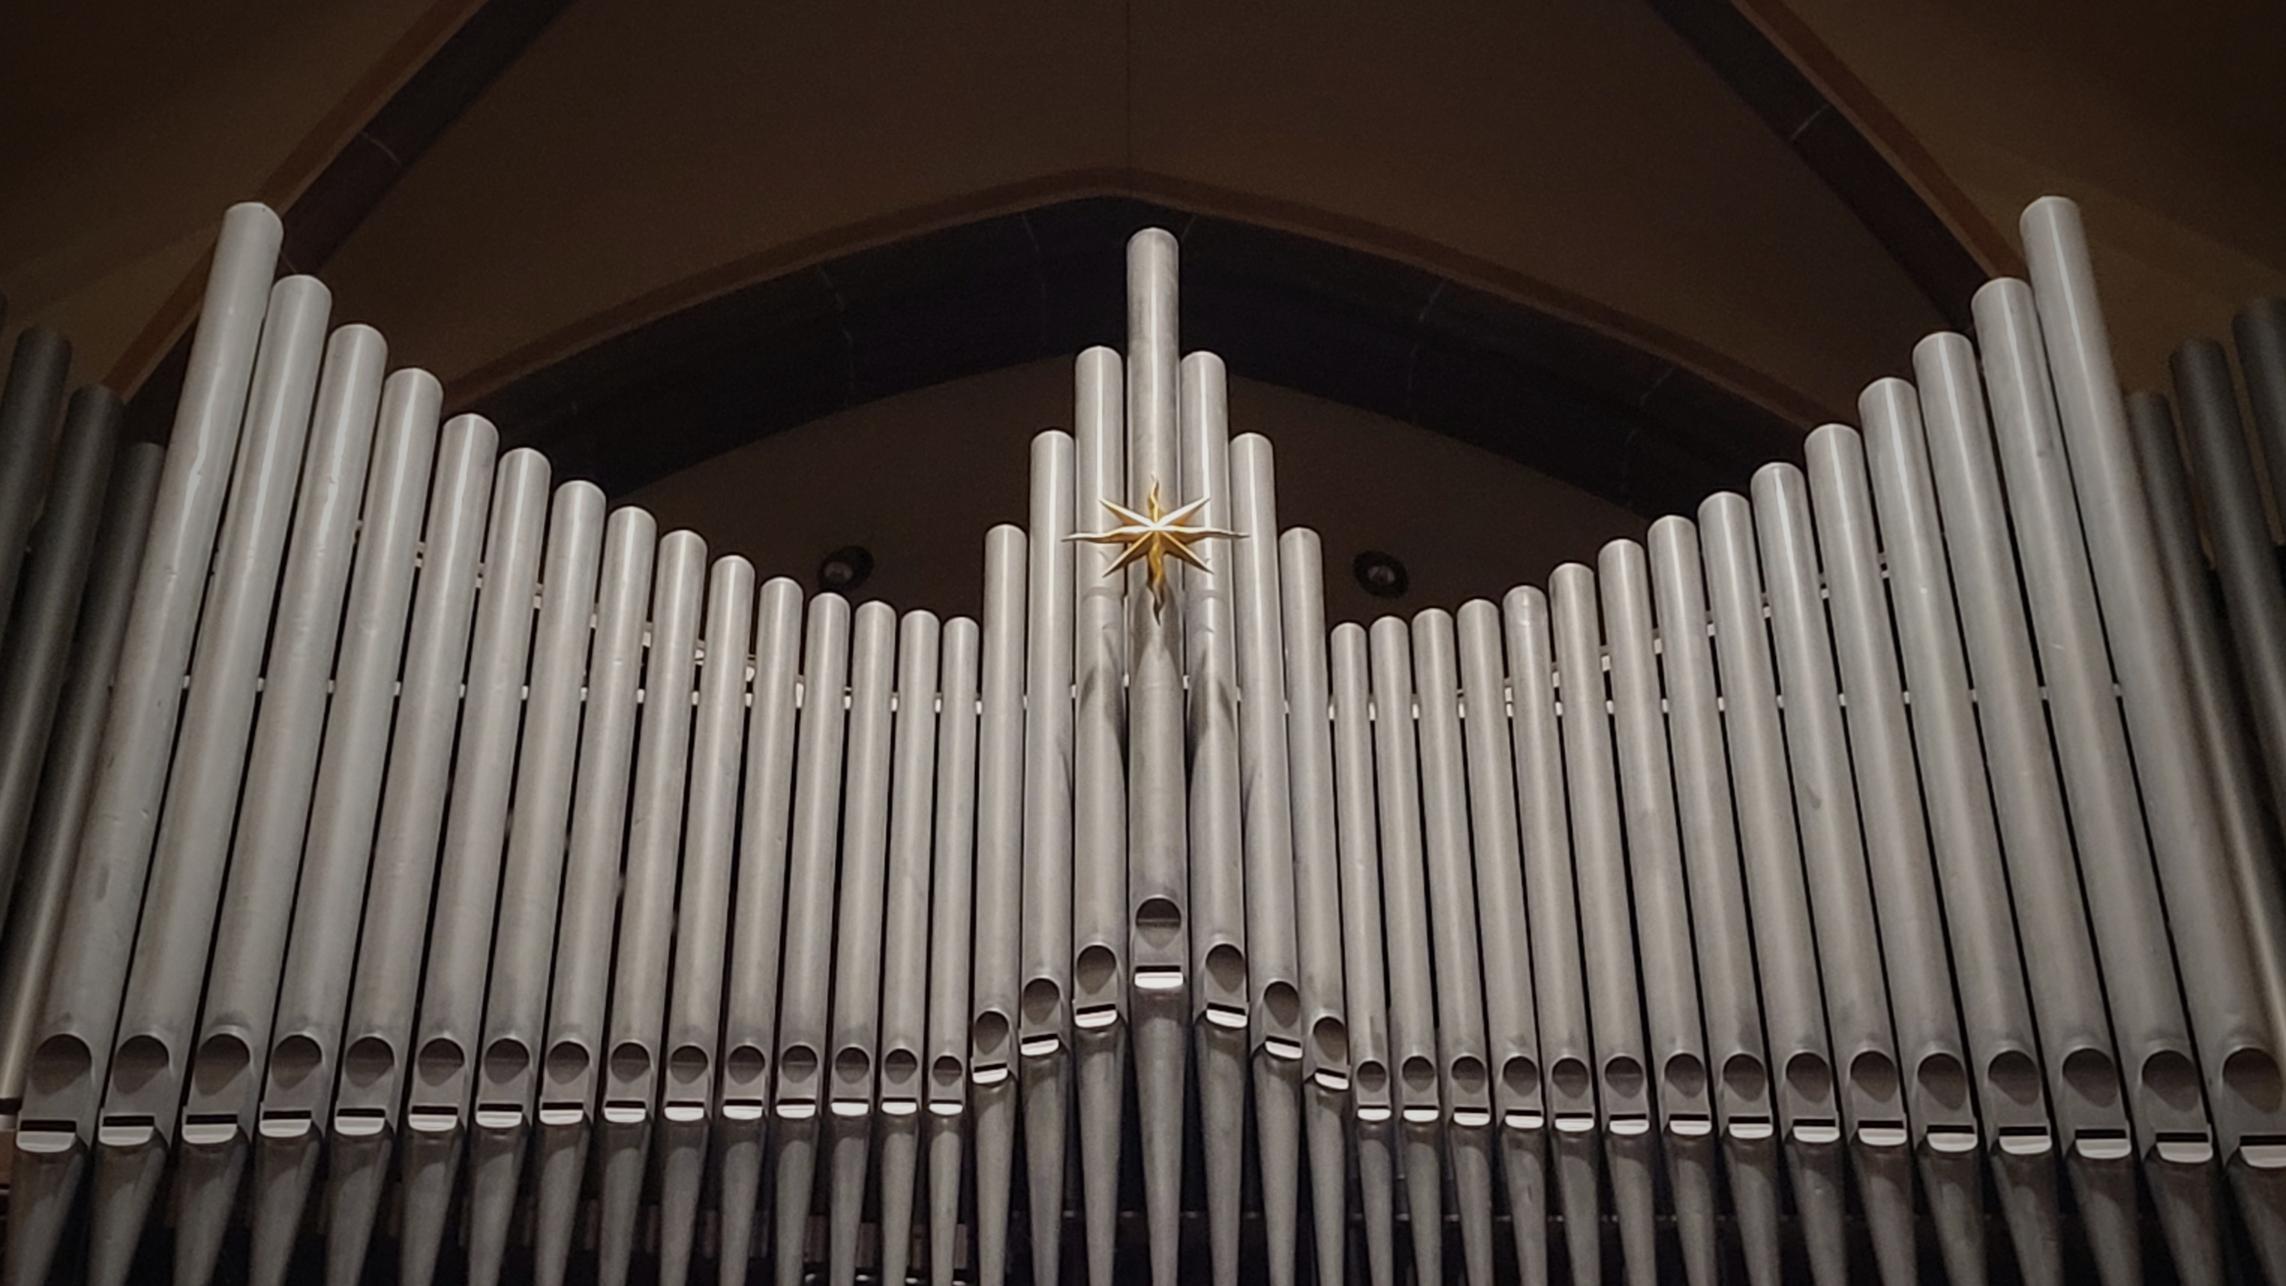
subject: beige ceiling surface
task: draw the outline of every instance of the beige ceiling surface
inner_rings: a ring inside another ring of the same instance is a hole
[[[2286,292],[2286,9],[2278,0],[2208,0],[2159,8],[2126,0],[1889,0],[1874,6],[1847,0],[1751,0],[1746,7],[1788,6],[1925,146],[1989,220],[2017,242],[2016,215],[2027,202],[2052,191],[2073,195],[2083,206],[2124,380],[2136,386],[2161,384],[2169,347],[2190,335],[2224,335],[2232,312],[2256,294]]]
[[[1367,245],[1517,293],[1580,304],[1657,343],[1665,335],[1804,399],[1837,406],[1935,319],[1873,237],[1646,8],[1571,0],[1531,6],[1455,6],[1424,22],[1418,11],[1354,6],[1299,12],[1200,3],[1015,5],[900,10],[894,23],[844,9],[750,5],[736,0],[577,0],[430,151],[343,249],[328,274],[346,303],[443,376],[508,374],[690,296],[661,288],[778,270],[873,239],[1077,191],[1128,190]]]
[[[498,377],[738,279],[983,212],[1084,191],[1126,190],[1381,250],[1594,320],[1792,404],[1843,404],[1861,380],[1895,367],[1932,312],[1840,204],[1641,3],[1264,10],[1191,1],[1143,6],[1102,0],[867,13],[713,0],[576,0],[422,160],[327,271],[342,313],[389,326],[400,358]],[[2145,383],[2181,334],[2217,331],[2245,295],[2285,288],[2286,8],[2270,0],[2218,0],[2163,12],[2123,2],[1738,0],[1750,12],[1787,12],[1915,138],[1996,226],[2041,191],[2069,190],[2085,202],[2128,378]],[[363,0],[359,4],[90,2],[26,7],[0,44],[0,279],[15,324],[40,319],[73,334],[84,378],[106,375],[192,278],[222,207],[251,194],[287,201],[418,57],[478,0]]]
[[[286,199],[309,176],[283,174],[300,148],[352,97],[394,87],[361,83],[411,31],[446,29],[474,0],[360,0],[353,4],[263,0],[168,5],[135,3],[28,4],[12,9],[0,48],[0,288],[10,297],[10,323],[39,319],[74,338],[81,378],[102,379],[135,335],[202,260],[226,206],[250,198]],[[341,139],[327,138],[309,168],[313,174]],[[347,127],[353,131],[370,105],[357,103]]]
[[[1028,441],[1039,428],[1070,424],[1073,362],[1060,358],[1020,365],[868,403],[746,446],[656,482],[625,498],[654,512],[663,530],[687,526],[708,538],[711,554],[745,554],[763,576],[790,575],[809,584],[824,555],[847,544],[863,545],[876,557],[876,571],[856,596],[951,614],[980,610],[983,537],[994,523],[1026,523]],[[1642,518],[1492,453],[1424,429],[1236,376],[1229,387],[1232,432],[1259,432],[1271,439],[1278,467],[1280,524],[1316,528],[1325,541],[1329,617],[1356,620],[1498,594],[1514,583],[1540,584],[1560,561],[1592,559],[1608,538],[1642,535]],[[1402,559],[1412,576],[1411,592],[1398,601],[1365,595],[1349,569],[1352,558],[1368,548]]]

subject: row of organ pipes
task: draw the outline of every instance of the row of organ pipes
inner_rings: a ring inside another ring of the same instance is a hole
[[[68,346],[25,331],[0,400],[0,1111],[12,1118],[6,1280],[317,1280],[469,1280],[745,1280],[1118,1281],[1292,1281],[1845,1281],[2286,1280],[2286,904],[2286,597],[2251,441],[2286,497],[2286,302],[2254,304],[2234,328],[2253,436],[2223,346],[2194,340],[2174,355],[2175,397],[2119,394],[2076,207],[2050,197],[2022,219],[2032,281],[1993,280],[1975,296],[1976,339],[1935,334],[1791,462],[1501,598],[1328,628],[1318,537],[1278,526],[1270,443],[1230,434],[1221,361],[1178,348],[1175,240],[1147,230],[1129,244],[1127,348],[1080,355],[1072,427],[1033,440],[1028,522],[986,534],[982,621],[809,595],[550,468],[406,368],[306,275],[275,280],[280,221],[253,204],[226,216],[169,443],[123,441],[117,398],[67,386]],[[1180,500],[1221,537],[1161,585],[1090,534],[1116,503],[1155,514]]]

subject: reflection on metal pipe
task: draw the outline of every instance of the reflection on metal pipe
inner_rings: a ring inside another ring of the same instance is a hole
[[[628,1271],[658,1089],[658,1043],[663,1030],[690,756],[693,682],[703,600],[742,615],[749,607],[745,590],[752,573],[742,560],[724,560],[708,585],[706,543],[692,531],[674,531],[661,539],[652,592],[651,627],[627,837],[601,1092],[600,1140],[599,1278],[608,1286],[620,1286]]]
[[[52,454],[57,450],[58,414],[62,407],[70,369],[71,346],[63,336],[42,326],[24,328],[17,338],[5,385],[0,387],[0,641],[9,637],[27,538],[40,511]],[[0,890],[5,890],[13,875],[13,866],[0,866]],[[0,909],[4,909],[5,892],[0,892]]]
[[[851,647],[847,755],[842,793],[838,912],[834,929],[831,1063],[825,1090],[830,1161],[828,1260],[830,1282],[850,1286],[855,1280],[857,1243],[876,1095],[883,914],[888,857],[897,617],[885,603],[869,602],[856,609]]]
[[[2286,1029],[2286,915],[2275,873],[2281,854],[2274,819],[2286,805],[2286,595],[2238,411],[2228,359],[2219,345],[2201,339],[2178,348],[2171,363],[2188,442],[2199,467],[2200,490],[2238,664],[2235,679],[2219,637],[2226,622],[2205,590],[2206,570],[2186,492],[2175,510],[2191,556],[2168,570],[2168,594],[2180,625],[2199,730],[2214,761],[2217,814],[2228,850],[2237,856],[2232,868],[2258,975],[2256,985],[2273,1033]],[[2162,468],[2181,494],[2182,468],[2165,402],[2147,394],[2136,402],[2139,457],[2162,543],[2170,539],[2153,467]],[[2262,809],[2265,765],[2272,810]],[[2242,734],[2245,721],[2254,725],[2254,744]],[[2163,430],[2168,450],[2153,455]]]
[[[601,587],[577,770],[557,937],[562,944],[601,944],[612,939],[634,752],[638,694],[643,670],[642,642],[659,542],[653,516],[637,507],[614,510],[607,521]],[[534,1236],[534,1280],[544,1286],[560,1286],[566,1273],[596,1097],[595,1067],[603,1051],[603,1021],[609,978],[609,954],[598,948],[561,951],[551,982],[546,1038],[537,1091],[537,1206]]]
[[[93,385],[73,393],[45,502],[23,565],[20,619],[0,650],[0,691],[9,697],[0,707],[0,925],[7,921],[73,637],[119,437],[123,407],[115,394]],[[12,1084],[0,1084],[0,1098],[16,1098]]]
[[[249,1011],[248,1046],[267,1055],[226,1079],[193,1074],[190,1109],[205,1114],[254,1113],[255,1203],[250,1279],[261,1286],[282,1283],[317,1164],[320,1132],[330,1116],[345,994],[353,975],[358,925],[365,892],[414,587],[416,556],[424,510],[432,499],[451,499],[459,480],[431,492],[442,388],[425,371],[400,370],[385,382],[376,450],[351,573],[352,586],[307,823],[297,854],[300,865],[282,963],[277,965],[274,1012],[259,1004]],[[464,426],[451,445],[460,451],[489,448],[481,433]],[[259,967],[258,953],[248,952],[249,972]],[[226,1143],[221,1167],[231,1164]]]
[[[729,972],[721,1042],[724,1053],[714,1125],[720,1215],[718,1257],[720,1286],[744,1286],[753,1245],[770,1103],[769,1079],[777,1049],[776,1025],[787,888],[797,702],[797,673],[802,645],[802,593],[796,582],[780,577],[762,584],[754,629],[754,671],[745,750],[736,899],[730,927]]]
[[[701,1187],[720,1036],[740,766],[750,638],[755,616],[755,576],[750,562],[731,554],[717,560],[710,570],[694,732],[689,766],[687,816],[659,1077],[660,1199],[660,1274],[662,1282],[679,1285],[687,1280]]]
[[[1396,1063],[1396,1101],[1415,1274],[1418,1281],[1443,1281],[1442,1130],[1444,1115],[1437,1064],[1437,1018],[1422,833],[1422,812],[1410,633],[1401,617],[1377,619],[1369,634],[1381,880],[1387,944],[1390,1058]]]
[[[164,465],[164,450],[139,442],[121,450],[104,497],[104,515],[85,592],[72,633],[73,664],[57,703],[57,715],[24,848],[21,891],[0,939],[0,1121],[13,1131],[28,1096],[27,1076],[44,988],[60,946],[82,833],[100,769],[98,762],[145,542]],[[44,1164],[22,1149],[12,1159],[12,1217],[6,1266],[10,1281],[41,1281],[54,1254],[73,1194],[73,1153]]]
[[[1032,442],[1024,748],[1022,984],[1017,1035],[1035,1279],[1050,1284],[1059,1278],[1070,1071],[1070,971],[1072,960],[1072,689],[1074,618],[1074,443],[1069,435],[1050,430]]]
[[[164,461],[164,449],[152,443],[130,443],[120,449],[102,496],[102,517],[92,545],[92,561],[70,636],[70,653],[24,842],[20,892],[0,937],[0,1123],[13,1132],[25,1093],[25,1078],[41,996],[61,934],[81,829],[85,819],[133,591]]]
[[[1925,425],[1901,415],[1889,424],[1869,420],[1876,484],[1886,499],[1891,459],[1900,477],[1910,474],[1923,448],[1913,431],[1925,426],[1928,471],[1934,478],[1976,697],[1976,713],[2017,917],[2026,941],[2039,942],[2050,967],[2029,971],[2051,1109],[2065,1149],[2066,1164],[2106,1282],[2139,1282],[2141,1256],[2129,1120],[2112,1043],[2115,1020],[2126,1037],[2128,1009],[2108,1013],[2088,913],[2101,925],[2133,907],[2108,908],[2095,858],[2126,837],[2092,836],[2076,858],[2033,654],[1974,352],[1963,336],[1942,333],[1923,340],[1914,351]],[[2146,985],[2135,981],[2112,994],[2117,1005],[2132,1006]],[[2061,652],[2050,682],[2068,680],[2075,671]],[[2056,705],[2057,731],[2064,735],[2070,705]],[[2087,901],[2082,902],[2082,858],[2087,859]],[[2126,918],[2157,917],[2155,904]],[[2035,570],[2031,544],[2025,544],[2027,572]]]
[[[328,349],[288,544],[245,781],[252,785],[235,820],[227,885],[219,902],[204,1013],[188,1061],[175,1246],[176,1278],[201,1285],[212,1275],[242,1175],[257,1090],[251,1052],[267,1046],[318,763],[311,749],[320,739],[358,518],[381,398],[385,346],[376,331],[353,325],[336,332]],[[165,1096],[158,1117],[171,1130],[176,1082],[162,1075],[149,1088]],[[178,995],[168,1001],[194,1006],[195,975]]]
[[[1782,1271],[1774,1106],[1763,1042],[1763,1019],[1740,857],[1739,831],[1734,810],[1709,635],[1709,611],[1696,526],[1683,516],[1666,516],[1651,525],[1648,556],[1658,626],[1681,853],[1689,889],[1707,1053],[1714,1072],[1713,1103],[1748,1279],[1757,1286],[1777,1286]],[[1608,568],[1606,582],[1625,579],[1624,569]]]
[[[1827,425],[1812,434],[1808,444],[1809,475],[1843,689],[1850,704],[1846,720],[1871,882],[1880,913],[1883,953],[1904,1077],[1909,1126],[1948,1272],[1956,1282],[1974,1283],[1984,1276],[1983,1204],[1976,1157],[1980,1128],[1971,1098],[1966,1055],[1955,1015],[1943,915],[1938,903],[1917,769],[1913,761],[1893,628],[1884,591],[1861,439],[1848,426]]]
[[[472,1286],[494,1286],[501,1272],[534,1101],[535,1077],[532,1054],[544,1036],[548,982],[555,957],[557,916],[564,876],[565,836],[570,820],[583,683],[589,669],[591,621],[597,610],[605,515],[604,494],[589,482],[559,485],[552,502],[524,734],[514,789],[475,1079],[453,1103],[465,1114],[473,1160],[467,1270]],[[610,662],[600,647],[594,654],[599,666]]]
[[[1126,741],[1126,573],[1117,569],[1118,548],[1090,542],[1079,547],[1073,570],[1077,600],[1073,636],[1073,860],[1071,1000],[1078,1085],[1079,1148],[1088,1274],[1092,1286],[1109,1286],[1113,1273],[1127,1056],[1127,808],[1124,752]],[[1086,528],[1113,516],[1105,501],[1125,503],[1124,372],[1118,353],[1100,346],[1082,352],[1077,363],[1074,417],[1077,463],[1074,521]]]
[[[787,892],[786,957],[799,963],[829,960],[833,949],[836,858],[847,722],[845,699],[851,666],[851,611],[845,599],[822,593],[811,600],[802,673],[802,716],[799,729]],[[781,1286],[800,1286],[805,1274],[807,1232],[825,1091],[822,1056],[828,1037],[830,971],[813,965],[783,972],[774,1112],[777,1125],[777,1167],[772,1242],[776,1279]]]
[[[1518,802],[1523,823],[1522,850],[1547,1107],[1553,1127],[1556,1175],[1572,1281],[1579,1284],[1601,1281],[1598,1119],[1580,930],[1574,887],[1562,755],[1554,698],[1555,661],[1545,594],[1533,587],[1517,587],[1504,596],[1501,611],[1509,668],[1510,726]]]
[[[1488,1284],[1492,1275],[1492,1137],[1494,1121],[1485,1038],[1484,982],[1468,824],[1465,772],[1459,725],[1460,689],[1455,631],[1451,614],[1431,608],[1414,616],[1412,627],[1423,828],[1436,989],[1436,1029],[1448,1144],[1468,1280]]]
[[[1764,465],[1754,476],[1752,512],[1767,583],[1788,754],[1826,1005],[1828,1027],[1838,1065],[1841,1112],[1882,1279],[1891,1286],[1914,1281],[1909,1140],[1905,1108],[1856,797],[1850,779],[1833,652],[1819,593],[1817,555],[1803,473],[1790,464]]]
[[[175,1138],[181,1081],[228,854],[270,620],[325,343],[331,294],[313,278],[292,277],[273,287],[213,567],[211,592],[202,608],[175,760],[150,862],[145,914],[137,930],[97,1129],[89,1279],[107,1286],[124,1279]],[[327,438],[344,431],[367,433],[382,360],[378,334],[360,329],[334,350]]]
[[[976,909],[969,1040],[977,1173],[977,1257],[980,1282],[994,1286],[1005,1281],[1015,1130],[1016,1018],[1021,972],[1022,849],[1025,622],[1027,543],[1023,529],[1002,524],[988,534],[985,552],[974,891]]]
[[[1189,802],[1192,1000],[1206,1178],[1210,1257],[1217,1286],[1234,1286],[1237,1281],[1241,1166],[1251,1009],[1246,935],[1235,618],[1230,555],[1215,549],[1206,572],[1167,571],[1184,605],[1184,663],[1190,679],[1188,738],[1191,768]],[[1184,505],[1200,504],[1195,519],[1204,527],[1228,529],[1231,508],[1226,373],[1219,357],[1193,352],[1180,366],[1181,492]]]
[[[337,1286],[347,1286],[360,1278],[398,1126],[440,839],[444,832],[462,684],[467,671],[481,554],[536,545],[547,492],[547,463],[535,452],[522,452],[494,472],[497,431],[480,417],[462,416],[448,423],[430,519],[379,817],[357,962],[341,1037],[340,1080],[330,1114],[328,1197],[327,1276]],[[528,623],[530,596],[528,586],[517,605]]]
[[[1914,695],[1911,724],[1961,996],[1964,1025],[1981,1111],[1983,1143],[1990,1157],[2022,1273],[2029,1282],[2057,1282],[2062,1272],[2047,1094],[2043,1093],[2032,1007],[2025,983],[2004,867],[1991,858],[2002,846],[1967,671],[1915,390],[1899,379],[1870,385],[1860,398],[1868,463],[1888,565],[1905,681]],[[2074,958],[2094,978],[2083,925],[2076,936],[2084,953]],[[2114,1080],[2108,1128],[2122,1131]],[[2053,1038],[2071,1039],[2069,1028],[2057,1027]],[[2072,920],[2080,921],[2073,889]]]
[[[1154,593],[1146,566],[1128,571],[1128,897],[1131,1006],[1152,1282],[1168,1286],[1178,1281],[1187,1035],[1191,1013],[1187,798],[1185,790],[1184,598],[1177,592]],[[1129,238],[1126,254],[1127,340],[1127,502],[1130,508],[1185,494],[1178,415],[1177,243],[1164,230],[1146,229]]]
[[[495,907],[523,709],[549,476],[547,462],[529,450],[512,452],[502,463],[466,681],[457,763],[444,837],[419,1018],[410,1048],[414,1070],[405,1117],[401,1274],[408,1286],[433,1278],[462,1147],[470,1064],[481,1023],[486,969],[495,932]]]
[[[1482,931],[1481,952],[1493,1105],[1520,1279],[1536,1286],[1547,1279],[1545,1164],[1546,1112],[1541,1083],[1529,929],[1526,910],[1499,608],[1480,598],[1462,606],[1458,614],[1458,654],[1467,763],[1468,830],[1473,847],[1476,908]]]
[[[936,1286],[950,1286],[957,1266],[956,1247],[962,1173],[962,1133],[967,1103],[967,1034],[977,808],[979,631],[976,621],[957,616],[943,626],[933,842],[924,1138],[928,1159],[930,1281]]]
[[[1819,972],[1779,718],[1768,628],[1763,617],[1762,576],[1748,503],[1735,493],[1719,493],[1702,503],[1698,514],[1707,589],[1715,631],[1715,647],[1749,906],[1782,1135],[1795,1201],[1814,1280],[1825,1286],[1845,1282],[1848,1274],[1842,1200],[1841,1122],[1829,1055]]]
[[[935,787],[941,627],[933,613],[907,612],[900,625],[886,898],[881,929],[879,1119],[882,1159],[879,1205],[881,1279],[903,1283],[910,1258],[913,1185],[918,1168],[919,1118],[923,1103],[922,1055],[926,1039],[932,845],[932,792]]]
[[[1293,528],[1280,537],[1278,548],[1285,701],[1291,768],[1293,867],[1305,1097],[1303,1107],[1314,1236],[1313,1276],[1323,1282],[1344,1282],[1347,1226],[1347,1117],[1353,1068],[1346,1016],[1340,862],[1322,554],[1316,532]],[[1529,1014],[1529,986],[1522,1001]]]
[[[1697,978],[1689,947],[1691,933],[1666,729],[1661,715],[1659,678],[1652,643],[1652,608],[1645,550],[1633,541],[1613,541],[1599,552],[1597,580],[1608,647],[1612,710],[1629,873],[1636,918],[1656,1104],[1687,1280],[1711,1286],[1717,1279],[1713,1178],[1713,1112],[1708,1090]]]
[[[1627,865],[1620,825],[1593,572],[1581,564],[1565,564],[1551,575],[1549,595],[1569,807],[1591,1030],[1612,1188],[1629,1281],[1643,1283],[1657,1279],[1656,1240],[1651,1224],[1652,1119],[1633,931],[1628,912]]]
[[[1993,422],[2044,686],[2107,997],[2144,1171],[2178,1270],[2189,1276],[2216,1260],[2216,1239],[2204,1221],[2215,1158],[2213,1140],[2176,977],[2160,963],[2174,961],[2118,700],[2077,503],[2074,498],[2034,304],[2023,281],[1998,280],[1979,290],[1974,301]],[[1983,424],[1966,416],[1949,431],[1973,437],[1971,443],[1932,444],[1933,455],[1990,452],[1974,434]]]
[[[1397,1279],[1394,1240],[1395,1179],[1394,1144],[1396,1105],[1389,1068],[1391,1054],[1372,711],[1368,634],[1361,626],[1348,622],[1334,627],[1329,640],[1345,996],[1352,1062],[1360,1189],[1370,1282],[1375,1286],[1395,1286]]]

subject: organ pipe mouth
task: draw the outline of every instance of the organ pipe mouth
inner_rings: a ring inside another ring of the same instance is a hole
[[[1004,1061],[1010,1025],[1007,1015],[995,1007],[981,1012],[972,1019],[970,1031],[972,1061],[980,1065]]]
[[[2214,1160],[2215,1149],[2209,1134],[2183,1131],[2166,1131],[2155,1135],[2154,1151],[2158,1160],[2172,1164],[2188,1166],[2206,1166]]]
[[[797,1043],[786,1047],[779,1059],[778,1111],[780,1116],[789,1119],[807,1119],[817,1113],[818,1088],[816,1078],[819,1067],[818,1052],[806,1043]]]
[[[1694,1053],[1674,1053],[1660,1063],[1659,1102],[1670,1110],[1670,1116],[1704,1115],[1697,1109],[1706,1102],[1708,1079],[1705,1064]]]
[[[1185,985],[1185,975],[1183,969],[1170,967],[1164,968],[1143,967],[1134,971],[1134,986],[1138,991],[1164,993],[1181,991]]]
[[[489,1103],[480,1101],[476,1106],[473,1118],[478,1129],[502,1131],[522,1128],[526,1123],[526,1112],[523,1105],[511,1103]]]
[[[148,1114],[120,1114],[103,1117],[99,1122],[96,1134],[98,1145],[110,1148],[137,1148],[153,1143],[158,1137],[156,1119]]]
[[[1861,1145],[1878,1148],[1896,1148],[1905,1146],[1911,1138],[1903,1120],[1878,1119],[1859,1122],[1854,1132],[1854,1138]]]
[[[1713,1126],[1711,1118],[1704,1114],[1692,1112],[1675,1112],[1667,1117],[1667,1130],[1678,1137],[1693,1138],[1707,1137],[1712,1134]]]
[[[454,1105],[424,1104],[414,1104],[407,1107],[405,1120],[408,1128],[415,1131],[439,1134],[453,1132],[461,1126],[461,1115],[459,1109]]]
[[[1841,1139],[1841,1131],[1837,1122],[1830,1118],[1814,1117],[1805,1117],[1795,1119],[1788,1132],[1789,1138],[1798,1144],[1813,1145],[1828,1145],[1836,1143]]]
[[[1932,1151],[1949,1154],[1974,1152],[1979,1148],[1980,1140],[1976,1128],[1947,1123],[1930,1125],[1925,1136],[1927,1145]]]
[[[1725,1131],[1730,1137],[1743,1142],[1752,1142],[1770,1139],[1775,1133],[1770,1117],[1755,1115],[1733,1115],[1725,1122]]]
[[[1346,1071],[1349,1058],[1349,1045],[1346,1026],[1341,1018],[1331,1015],[1322,1015],[1311,1024],[1309,1038],[1312,1053],[1321,1078],[1330,1073],[1347,1083]]]
[[[335,1134],[347,1138],[377,1137],[387,1129],[387,1115],[382,1109],[366,1107],[344,1107],[336,1110],[333,1117],[333,1129]]]
[[[1462,1055],[1452,1060],[1447,1069],[1447,1077],[1457,1106],[1480,1106],[1487,1101],[1489,1075],[1483,1060],[1473,1055]]]
[[[1355,1069],[1354,1084],[1362,1120],[1368,1110],[1385,1109],[1388,1102],[1389,1078],[1386,1066],[1377,1059],[1367,1058],[1359,1061]],[[1387,1120],[1386,1111],[1378,1119]]]
[[[305,1137],[311,1133],[314,1123],[312,1113],[303,1109],[264,1109],[257,1117],[257,1131],[262,1137],[283,1140]]]
[[[2005,1126],[1996,1131],[1996,1145],[2000,1151],[2008,1155],[2023,1156],[2045,1155],[2053,1151],[2053,1137],[2044,1126]]]
[[[2078,1130],[2072,1137],[2071,1147],[2074,1154],[2091,1161],[2123,1161],[2131,1159],[2134,1153],[2133,1143],[2127,1131],[2118,1129],[2095,1128]]]

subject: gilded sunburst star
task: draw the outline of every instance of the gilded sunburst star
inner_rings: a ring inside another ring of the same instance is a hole
[[[1164,510],[1156,480],[1146,496],[1142,514],[1107,499],[1101,503],[1122,525],[1104,531],[1071,535],[1073,541],[1124,546],[1119,556],[1104,572],[1113,576],[1139,560],[1146,564],[1148,582],[1156,604],[1163,607],[1167,583],[1164,563],[1169,556],[1210,575],[1213,571],[1193,545],[1208,538],[1230,539],[1240,535],[1234,531],[1191,524],[1189,520],[1210,502],[1205,496],[1170,511]]]

